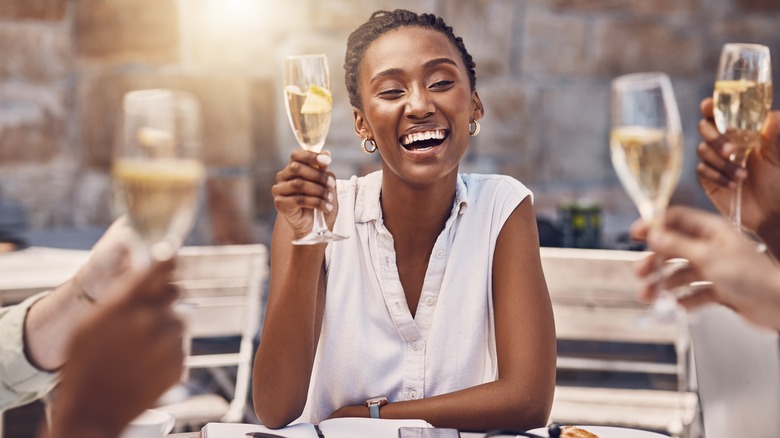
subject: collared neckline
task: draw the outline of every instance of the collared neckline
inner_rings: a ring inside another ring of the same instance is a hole
[[[374,221],[382,222],[382,212],[380,198],[381,190],[382,170],[371,173],[363,177],[358,189],[356,201],[355,218],[355,223],[362,223]],[[456,179],[456,192],[451,213],[445,225],[445,228],[449,226],[456,216],[456,214],[463,214],[468,208],[470,202],[468,196],[468,188],[463,179],[463,175],[459,173]]]

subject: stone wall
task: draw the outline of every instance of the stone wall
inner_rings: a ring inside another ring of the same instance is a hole
[[[204,115],[205,158],[210,172],[198,240],[216,243],[256,241],[252,223],[265,222],[274,214],[269,191],[275,174],[296,144],[288,126],[281,97],[280,62],[286,54],[321,51],[329,55],[336,102],[328,145],[334,156],[333,168],[341,178],[377,167],[377,157],[362,155],[352,128],[352,115],[343,83],[343,56],[347,34],[375,10],[401,7],[441,14],[463,39],[477,62],[478,89],[487,109],[481,134],[476,138],[463,164],[463,171],[498,172],[515,176],[535,191],[538,213],[554,217],[558,203],[586,198],[603,205],[607,231],[624,230],[636,214],[612,170],[607,147],[609,83],[614,76],[635,71],[660,70],[671,74],[684,122],[687,162],[675,201],[707,206],[693,175],[699,100],[711,93],[717,59],[722,44],[733,40],[769,44],[775,56],[775,71],[780,71],[780,2],[767,0],[287,0],[3,0],[0,4],[0,204],[18,207],[1,211],[22,211],[31,228],[101,226],[110,222],[108,173],[118,105],[123,93],[137,88],[170,87],[188,90],[200,98]]]

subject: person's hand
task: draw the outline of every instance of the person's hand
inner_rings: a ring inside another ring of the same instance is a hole
[[[86,264],[79,269],[74,279],[74,285],[82,291],[88,298],[98,302],[107,297],[107,292],[115,279],[128,272],[131,266],[130,243],[133,238],[133,231],[127,218],[123,216],[114,221],[99,240],[93,247],[89,259]]]
[[[661,288],[676,296],[678,303],[687,308],[691,309],[714,301],[711,282],[703,278],[701,274],[689,261],[679,258],[664,259],[661,255],[652,253],[647,257],[635,263],[635,274],[644,281],[639,293],[639,298],[646,303],[652,303],[656,298]],[[633,223],[629,233],[633,240],[646,242],[650,231],[650,225],[640,218]],[[692,286],[695,282],[695,294]],[[707,286],[703,282],[709,283]]]
[[[696,289],[691,295],[679,301],[689,308],[712,302],[717,302],[732,308],[749,320],[768,327],[780,328],[780,272],[766,255],[758,253],[756,243],[747,240],[733,229],[732,225],[721,217],[686,207],[672,207],[666,213],[662,228],[650,229],[648,236],[648,245],[656,254],[636,265],[639,277],[651,277],[655,264],[654,256],[666,260],[673,258],[683,258],[689,261],[688,267],[677,271],[666,280],[667,285],[673,287],[700,280],[708,280],[714,283],[713,287]],[[639,224],[634,231],[638,234],[643,233]]]
[[[116,436],[134,418],[151,405],[171,386],[177,382],[181,374],[183,358],[182,343],[182,325],[170,306],[178,294],[176,287],[169,284],[175,263],[170,260],[165,262],[156,262],[141,272],[131,272],[117,279],[112,286],[115,290],[102,306],[84,320],[74,336],[69,353],[69,359],[63,369],[62,380],[54,409],[53,436],[77,436],[76,431],[89,430],[97,436]]]
[[[275,206],[279,214],[284,217],[292,229],[297,239],[306,235],[311,231],[313,222],[313,209],[316,208],[324,212],[329,229],[333,227],[338,209],[335,175],[327,169],[332,159],[327,151],[317,154],[298,148],[292,153],[287,166],[276,175],[276,183],[272,188]]]
[[[700,107],[703,118],[698,125],[699,131],[704,141],[698,145],[697,151],[700,161],[696,169],[697,176],[702,187],[715,206],[724,216],[728,216],[731,201],[737,181],[743,180],[742,209],[742,225],[749,230],[761,234],[761,229],[780,223],[780,112],[776,111],[769,114],[762,131],[761,142],[750,155],[745,170],[729,160],[729,155],[735,151],[734,146],[726,137],[718,132],[714,122],[712,98],[705,98]]]

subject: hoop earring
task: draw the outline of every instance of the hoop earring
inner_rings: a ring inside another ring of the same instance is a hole
[[[375,141],[368,138],[366,138],[361,141],[361,148],[365,154],[373,154],[378,148]]]
[[[469,122],[468,128],[469,134],[472,138],[473,137],[477,136],[480,132],[481,128],[480,123],[475,120],[470,123]]]

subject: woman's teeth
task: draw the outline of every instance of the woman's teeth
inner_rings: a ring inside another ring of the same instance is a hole
[[[423,150],[427,150],[441,143],[446,138],[446,134],[445,130],[434,130],[430,131],[416,132],[402,136],[401,141],[402,145],[408,149]]]

